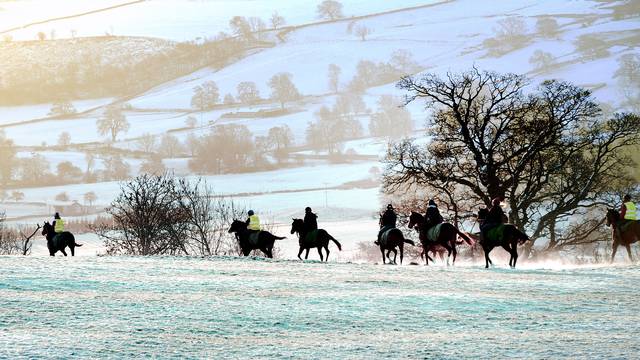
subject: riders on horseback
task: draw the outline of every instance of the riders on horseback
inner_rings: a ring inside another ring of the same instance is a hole
[[[503,200],[503,197],[497,197],[492,200],[491,207],[487,213],[485,219],[479,219],[481,223],[480,227],[482,236],[486,236],[487,232],[491,229],[505,222],[506,216],[500,204]]]
[[[444,222],[444,220],[440,213],[435,201],[432,199],[428,201],[428,205],[425,216],[425,231],[436,225]]]
[[[385,212],[381,215],[379,223],[380,227],[380,230],[378,234],[377,241],[373,242],[378,246],[381,239],[382,234],[386,231],[391,229],[396,228],[397,216],[393,207],[392,204],[388,204]]]
[[[305,209],[304,224],[308,232],[310,232],[318,229],[317,218],[317,214],[313,213],[311,208],[310,207],[306,207]]]
[[[246,220],[247,228],[250,230],[255,231],[259,231],[261,230],[259,217],[255,214],[253,210],[249,210],[248,213],[249,218]]]
[[[54,220],[52,224],[53,227],[56,234],[64,232],[64,221],[60,216],[58,212],[56,212],[54,216]]]

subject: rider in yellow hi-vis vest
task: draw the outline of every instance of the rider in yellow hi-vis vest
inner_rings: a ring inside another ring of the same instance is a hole
[[[638,220],[637,214],[637,207],[635,203],[631,201],[631,196],[626,194],[623,200],[623,204],[620,210],[620,215],[622,219],[627,220]]]
[[[247,228],[250,230],[255,231],[259,231],[261,230],[259,217],[255,214],[253,210],[249,210],[248,213],[249,217],[246,222],[247,224]]]
[[[60,214],[56,212],[54,216],[54,220],[53,225],[55,233],[60,233],[64,232],[64,222],[62,218],[61,220]]]

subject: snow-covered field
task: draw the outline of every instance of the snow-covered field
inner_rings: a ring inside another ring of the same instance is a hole
[[[461,267],[387,266],[347,264],[327,264],[228,258],[42,257],[0,257],[0,310],[0,358],[243,358],[305,358],[312,359],[413,358],[455,359],[504,358],[539,359],[562,358],[635,358],[640,350],[637,336],[640,326],[637,308],[637,285],[640,280],[640,269],[636,266],[597,267],[562,267],[542,265],[514,271],[501,268],[486,270],[476,266]]]

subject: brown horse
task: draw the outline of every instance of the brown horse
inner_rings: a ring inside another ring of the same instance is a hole
[[[302,261],[301,254],[306,249],[305,260],[308,259],[309,252],[311,248],[317,248],[321,261],[327,261],[330,253],[328,246],[330,240],[334,242],[340,251],[342,250],[342,246],[336,239],[323,229],[320,229],[309,232],[306,227],[303,219],[293,219],[291,231],[291,235],[297,233],[299,238],[299,242],[300,250],[299,248],[298,258]],[[324,248],[326,252],[326,257],[323,256],[322,248]]]
[[[630,245],[636,242],[640,241],[640,221],[634,221],[629,224],[623,225],[623,220],[621,220],[619,212],[614,209],[608,209],[606,217],[606,222],[608,226],[612,227],[612,239],[613,245],[611,262],[613,262],[619,245],[623,245],[626,248],[630,261],[633,261]]]
[[[458,236],[470,245],[473,245],[473,241],[465,234],[452,224],[448,223],[442,223],[438,237],[434,240],[428,239],[427,232],[424,226],[425,220],[424,216],[416,212],[412,212],[409,218],[409,228],[414,228],[418,231],[420,240],[423,246],[424,251],[427,252],[433,246],[438,245],[446,249],[448,253],[447,256],[449,257],[453,254],[453,265],[455,262],[457,255],[456,245],[458,244]],[[428,256],[425,263],[428,265]]]
[[[525,243],[529,238],[525,233],[520,231],[512,224],[499,224],[496,226],[502,226],[501,232],[501,236],[489,236],[485,237],[481,235],[479,236],[479,240],[485,254],[485,268],[488,268],[490,264],[493,264],[488,254],[496,247],[501,247],[511,254],[509,264],[511,268],[515,268],[518,256],[517,246]],[[478,216],[478,220],[481,226],[488,213],[488,209],[484,208],[479,210]]]
[[[383,264],[386,264],[386,259],[389,259],[391,263],[396,264],[396,260],[398,252],[395,248],[399,248],[400,252],[400,264],[402,264],[403,258],[404,248],[404,244],[407,243],[415,246],[415,243],[411,240],[405,239],[402,231],[396,228],[392,228],[382,233],[380,237],[380,241],[378,242],[382,256]],[[393,250],[394,254],[394,258],[392,261],[389,255]],[[385,250],[387,251],[385,260]]]

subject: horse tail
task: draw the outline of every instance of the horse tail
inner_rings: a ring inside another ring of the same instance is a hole
[[[525,242],[530,240],[530,239],[527,234],[523,232],[518,229],[514,226],[512,225],[514,235],[515,235],[519,245],[523,245]]]
[[[411,244],[409,245],[415,246],[415,242],[409,239],[403,238],[403,242],[406,243]]]
[[[283,240],[287,238],[285,237],[280,237],[273,235],[274,239],[277,240]]]
[[[328,236],[330,240],[331,240],[335,243],[339,250],[340,251],[342,251],[342,247],[341,245],[333,236],[328,233],[327,234]]]
[[[68,233],[70,237],[70,243],[72,243],[74,247],[80,247],[84,245],[82,244],[77,244],[75,241],[75,236],[71,233],[70,232]]]
[[[473,246],[475,243],[472,238],[471,239],[468,235],[456,228],[457,235],[463,239],[468,245]]]

